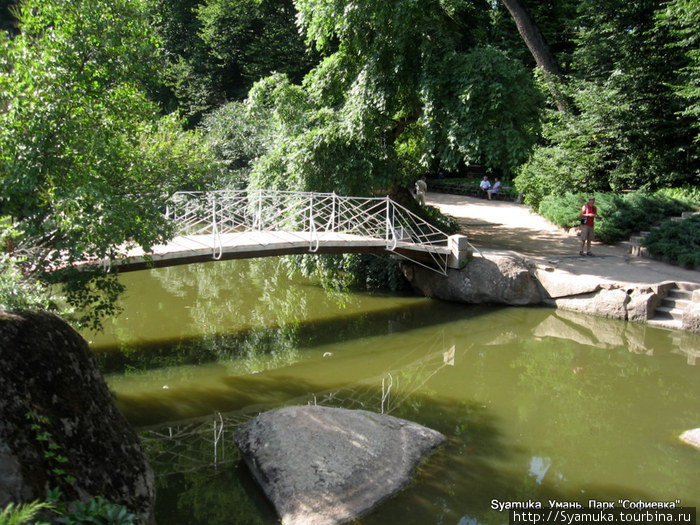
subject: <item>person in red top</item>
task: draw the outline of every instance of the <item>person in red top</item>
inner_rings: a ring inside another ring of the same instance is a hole
[[[584,255],[584,244],[587,244],[587,249],[585,254],[592,257],[591,248],[591,242],[593,238],[594,221],[597,216],[597,209],[595,205],[595,198],[591,196],[581,210],[581,215],[582,219],[580,236],[581,238],[581,245],[579,255]]]

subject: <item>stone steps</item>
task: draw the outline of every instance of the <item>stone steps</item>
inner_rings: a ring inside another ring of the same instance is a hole
[[[676,282],[675,287],[671,289],[658,307],[654,310],[654,316],[647,321],[650,324],[667,328],[682,329],[682,322],[683,314],[688,307],[692,302],[692,295],[694,290],[700,289],[700,284],[687,282]]]
[[[636,235],[632,235],[629,240],[618,243],[619,245],[627,248],[628,252],[631,256],[638,257],[655,258],[649,252],[647,248],[641,245],[641,242],[651,231],[639,231]],[[700,212],[694,211],[687,212],[683,212],[681,216],[668,219],[676,222],[684,220],[696,215],[700,215]]]

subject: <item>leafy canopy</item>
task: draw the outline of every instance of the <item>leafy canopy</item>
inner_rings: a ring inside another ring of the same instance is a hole
[[[253,185],[361,194],[402,185],[421,173],[437,165],[452,169],[460,162],[480,162],[510,171],[524,159],[537,135],[540,97],[527,70],[494,48],[477,45],[487,18],[482,13],[485,5],[460,0],[440,1],[395,0],[390,2],[357,3],[344,0],[296,0],[297,19],[309,45],[323,56],[319,63],[298,86],[282,73],[258,81],[250,92],[247,104],[250,118],[266,122],[267,149],[254,165],[251,176]]]
[[[21,4],[19,36],[1,41],[0,56],[0,174],[0,217],[7,216],[21,233],[16,241],[20,251],[28,255],[28,268],[43,279],[57,280],[72,265],[88,258],[115,257],[121,244],[136,244],[147,248],[166,239],[170,232],[161,212],[165,198],[177,188],[200,184],[208,175],[208,154],[201,148],[198,134],[181,132],[180,122],[173,116],[159,117],[158,107],[144,96],[144,86],[156,72],[148,65],[158,42],[152,35],[142,0],[118,0],[107,3],[96,0],[27,0]],[[112,312],[102,287],[96,283],[105,272],[73,272],[73,283],[82,282],[81,292],[68,297],[77,305],[103,308],[96,318]],[[43,272],[59,269],[49,276]]]
[[[660,4],[652,0],[644,0],[636,2],[585,0],[578,3],[568,79],[568,95],[573,107],[569,114],[550,114],[544,129],[544,142],[521,169],[516,184],[530,204],[537,205],[544,195],[569,191],[618,191],[628,189],[653,189],[699,183],[700,179],[700,157],[697,146],[698,134],[698,60],[700,56],[697,51],[699,11],[696,2],[680,0]]]

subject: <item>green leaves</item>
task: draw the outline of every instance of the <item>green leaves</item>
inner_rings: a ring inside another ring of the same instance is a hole
[[[700,179],[700,157],[697,146],[698,135],[697,102],[700,98],[700,90],[693,94],[693,85],[699,80],[697,64],[697,23],[700,19],[696,2],[675,1],[662,8],[652,0],[636,2],[605,2],[586,0],[578,4],[571,65],[567,94],[572,103],[572,111],[566,115],[551,115],[544,129],[546,142],[522,168],[516,183],[531,204],[537,204],[544,194],[566,191],[617,191],[629,189],[653,189],[697,183]]]
[[[528,72],[502,53],[492,48],[475,47],[464,53],[464,42],[477,39],[463,23],[477,7],[468,2],[399,0],[388,2],[351,2],[343,0],[297,0],[297,20],[307,36],[307,41],[325,55],[319,65],[306,76],[301,86],[293,84],[286,75],[274,74],[256,83],[248,94],[247,113],[263,122],[265,144],[251,171],[251,184],[258,186],[325,191],[362,195],[404,186],[436,164],[452,169],[460,162],[479,162],[509,171],[523,161],[537,134],[541,99]]]
[[[122,0],[106,3],[95,0],[67,1],[29,0],[21,5],[22,34],[1,46],[4,73],[0,77],[0,102],[6,109],[0,113],[0,215],[9,215],[24,232],[17,242],[23,249],[31,249],[31,264],[36,275],[46,280],[45,270],[68,267],[90,258],[114,258],[122,245],[139,245],[147,248],[166,239],[172,231],[162,216],[165,200],[176,189],[201,186],[212,174],[212,163],[197,133],[182,133],[179,119],[159,116],[158,109],[144,94],[146,79],[156,74],[151,65],[157,42],[152,34],[142,0]],[[102,305],[93,311],[97,320],[113,311],[104,304],[90,300],[85,304],[70,300],[77,307]],[[90,298],[87,293],[73,297]],[[113,298],[112,291],[103,297]]]

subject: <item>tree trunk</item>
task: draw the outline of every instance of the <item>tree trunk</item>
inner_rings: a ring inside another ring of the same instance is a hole
[[[512,16],[520,34],[539,67],[545,72],[547,83],[560,111],[568,111],[568,104],[559,86],[563,83],[563,76],[556,59],[550,50],[541,32],[523,3],[519,0],[501,0]]]

